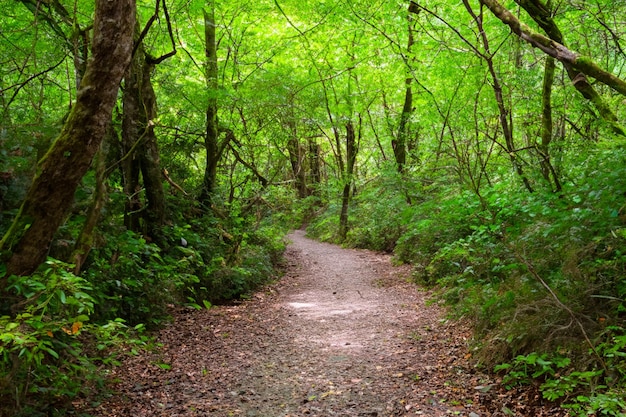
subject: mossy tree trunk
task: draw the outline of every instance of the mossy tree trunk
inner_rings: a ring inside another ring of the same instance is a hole
[[[142,207],[141,199],[140,168],[139,158],[141,143],[145,138],[146,117],[142,107],[141,92],[141,82],[143,78],[141,72],[143,67],[141,62],[143,49],[139,50],[141,45],[139,45],[136,50],[124,76],[124,84],[122,100],[122,121],[121,148],[123,156],[121,164],[122,184],[126,198],[124,206],[124,225],[127,230],[136,231],[140,230],[141,211]],[[134,39],[138,39],[138,31],[137,24],[135,21]]]
[[[208,95],[208,101],[206,111],[206,127],[205,136],[206,164],[202,188],[199,199],[205,210],[211,209],[211,198],[216,184],[217,168],[220,157],[218,115],[218,102],[217,98],[218,90],[218,70],[217,59],[216,26],[214,12],[215,6],[214,1],[209,1],[208,8],[204,10],[205,46],[206,66],[205,68],[206,84]]]
[[[110,123],[112,110],[116,100],[121,79],[130,60],[133,44],[133,28],[135,21],[135,0],[119,0],[115,1],[97,0],[92,45],[92,59],[88,62],[86,71],[77,94],[76,101],[60,134],[40,162],[35,176],[17,216],[0,243],[0,250],[11,253],[6,265],[8,274],[26,275],[32,273],[46,258],[53,236],[67,215],[72,205],[76,188],[89,167]],[[6,277],[0,284],[0,291],[5,289]]]
[[[580,94],[594,105],[602,118],[610,124],[615,133],[626,136],[626,132],[618,122],[617,116],[603,98],[589,82],[580,70],[576,69],[572,63],[566,61],[562,62],[567,74],[573,85]],[[552,13],[548,4],[544,4],[539,0],[516,0],[519,5],[524,8],[531,18],[541,27],[551,40],[561,45],[565,45],[565,40],[561,31],[552,18]]]
[[[342,194],[342,206],[340,214],[339,236],[341,241],[345,240],[347,236],[348,226],[348,211],[351,198],[351,192],[353,181],[354,171],[358,149],[357,135],[354,128],[353,122],[350,119],[346,124],[346,159],[345,170],[342,174],[344,183]],[[359,140],[361,133],[361,123],[359,123]]]
[[[151,57],[146,54],[144,60],[144,67],[142,73],[143,78],[141,94],[147,121],[145,128],[146,134],[143,145],[143,151],[140,155],[140,163],[143,181],[146,192],[147,207],[144,215],[146,234],[155,241],[161,240],[161,228],[164,224],[166,219],[166,211],[165,192],[163,186],[163,180],[158,143],[154,130],[154,123],[152,122],[157,116],[156,96],[151,81],[151,76],[155,65],[151,61]]]
[[[159,231],[165,220],[165,195],[163,187],[157,139],[155,134],[153,121],[157,115],[156,98],[151,79],[156,60],[146,53],[143,43],[140,38],[138,21],[135,28],[135,41],[139,42],[125,78],[123,101],[124,109],[123,119],[122,146],[125,155],[121,166],[124,180],[124,188],[127,198],[125,206],[125,225],[127,229],[143,233],[154,240],[158,239]],[[145,193],[146,204],[142,203],[141,193]],[[143,189],[140,182],[143,181]]]
[[[110,146],[117,139],[115,138],[116,132],[110,125],[100,148],[96,154],[92,163],[95,174],[95,187],[93,195],[93,200],[86,215],[86,218],[80,233],[76,241],[73,252],[71,256],[71,261],[74,265],[74,274],[79,274],[86,259],[94,244],[96,229],[102,211],[106,203],[108,196],[108,191],[106,181],[107,177],[106,162]]]
[[[555,66],[555,61],[553,57],[548,56],[545,63],[544,74],[542,89],[542,109],[541,132],[541,142],[538,147],[540,155],[540,162],[542,175],[547,182],[554,185],[554,190],[559,193],[562,188],[559,177],[551,161],[550,152],[550,143],[552,142],[553,134],[552,106],[551,102],[552,88],[554,80]]]
[[[548,37],[536,32],[522,22],[512,13],[496,0],[481,0],[482,4],[486,6],[498,19],[508,26],[521,39],[562,63],[568,74],[574,86],[584,97],[592,102],[602,117],[611,127],[616,134],[626,136],[626,131],[619,123],[617,117],[602,97],[595,90],[586,77],[591,77],[608,86],[621,95],[626,96],[626,81],[605,70],[592,60],[581,55],[565,46],[562,34],[550,16],[549,9],[538,0],[518,0],[518,2],[548,35]]]
[[[405,170],[407,155],[407,146],[410,134],[410,122],[413,112],[413,94],[412,87],[413,75],[411,74],[412,48],[415,43],[416,21],[416,17],[419,12],[419,8],[415,2],[409,2],[407,18],[408,24],[407,58],[405,58],[407,69],[407,75],[405,81],[406,88],[402,112],[400,116],[398,131],[395,139],[392,143],[398,172],[403,173]]]

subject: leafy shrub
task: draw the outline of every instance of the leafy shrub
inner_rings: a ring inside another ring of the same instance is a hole
[[[306,229],[308,235],[319,240],[329,242],[338,242],[339,218],[341,207],[333,202],[328,205],[324,211],[311,220]]]
[[[547,354],[539,354],[535,352],[526,355],[519,355],[510,363],[501,364],[495,367],[495,372],[505,372],[502,383],[508,390],[517,385],[527,385],[537,383],[544,398],[550,401],[557,401],[565,408],[571,410],[573,415],[580,416],[594,415],[601,416],[622,416],[626,413],[625,386],[624,381],[616,385],[612,378],[607,376],[604,369],[597,369],[578,371],[572,369],[572,363],[569,358],[558,355],[551,357]],[[607,386],[605,382],[610,382],[612,386]]]
[[[408,226],[403,221],[407,201],[393,189],[369,187],[355,197],[349,215],[351,226],[345,244],[349,246],[389,252],[393,251],[399,238]]]
[[[420,282],[430,285],[436,284],[438,272],[433,267],[427,268],[439,251],[449,245],[472,234],[473,230],[479,224],[479,202],[475,195],[467,194],[452,194],[451,197],[436,196],[404,211],[402,218],[406,231],[398,240],[394,253],[400,261],[416,265],[415,278]]]
[[[111,320],[117,318],[122,318],[132,325],[143,323],[153,326],[158,324],[167,314],[168,305],[180,300],[179,289],[197,281],[197,277],[182,269],[180,265],[170,259],[164,260],[161,249],[154,244],[148,243],[140,236],[127,230],[116,237],[109,237],[106,245],[92,252],[93,260],[84,274],[94,287],[94,296],[97,300],[96,316],[100,320]]]
[[[93,288],[85,280],[68,272],[70,266],[50,258],[33,276],[21,277],[11,276],[9,289],[22,298],[22,312],[13,317],[7,316],[0,317],[0,402],[7,406],[13,404],[13,415],[39,415],[38,405],[46,405],[50,414],[55,408],[63,408],[69,400],[90,389],[100,380],[95,366],[84,353],[79,338],[95,306],[94,300],[89,294]]]

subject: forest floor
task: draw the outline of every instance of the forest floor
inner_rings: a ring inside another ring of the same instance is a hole
[[[288,235],[290,242],[285,254],[285,277],[238,305],[213,307],[209,310],[182,310],[175,313],[175,322],[157,335],[161,348],[126,360],[110,377],[119,381],[114,385],[115,395],[88,411],[95,416],[246,416],[270,417],[387,416],[566,416],[557,406],[542,403],[535,389],[503,390],[492,376],[480,372],[473,366],[468,345],[471,330],[462,323],[446,320],[442,307],[427,303],[430,294],[408,282],[409,267],[392,267],[390,256],[369,251],[346,249],[308,239],[301,230]]]

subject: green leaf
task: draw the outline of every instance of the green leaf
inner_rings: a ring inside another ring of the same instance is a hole
[[[12,330],[18,327],[19,327],[19,323],[11,322],[5,326],[5,328],[7,332]]]
[[[58,359],[59,357],[58,353],[52,349],[48,347],[44,346],[41,346],[41,349],[45,351],[55,358]]]
[[[83,315],[79,315],[72,319],[71,321],[78,322],[84,322],[89,321],[89,316],[82,314]]]

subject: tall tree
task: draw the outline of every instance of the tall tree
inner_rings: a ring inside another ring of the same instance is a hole
[[[206,127],[204,140],[205,144],[206,160],[204,178],[199,200],[206,210],[211,207],[211,200],[216,183],[217,171],[218,163],[224,148],[219,146],[218,103],[217,97],[218,91],[218,74],[217,51],[216,29],[215,12],[215,0],[208,1],[208,9],[204,9],[205,51],[206,62],[205,67],[206,84],[208,97],[208,101],[206,109]]]
[[[122,145],[124,155],[121,165],[126,196],[125,215],[125,224],[128,230],[139,231],[153,239],[158,239],[159,231],[165,220],[165,196],[163,186],[158,145],[154,127],[157,112],[156,97],[151,78],[157,64],[172,56],[176,53],[169,21],[169,16],[164,0],[163,5],[173,47],[171,51],[157,58],[153,57],[146,51],[143,40],[155,18],[159,15],[159,0],[154,14],[142,32],[138,20],[135,27],[135,44],[133,57],[125,75],[123,98]],[[147,203],[143,204],[140,197],[140,190],[145,192]],[[140,184],[140,176],[143,181],[143,190]]]
[[[339,226],[339,236],[342,242],[346,239],[348,230],[348,212],[350,203],[353,184],[353,179],[359,142],[361,138],[362,126],[361,118],[359,117],[358,136],[355,130],[352,120],[348,120],[346,124],[346,136],[345,140],[346,148],[346,158],[345,167],[342,173],[343,186],[342,195],[342,201]]]
[[[541,141],[538,147],[540,158],[540,162],[542,175],[548,183],[553,183],[555,191],[559,192],[562,188],[559,177],[551,161],[550,154],[550,145],[552,141],[553,135],[552,98],[552,88],[554,81],[555,65],[555,61],[553,57],[547,56],[544,66],[544,76],[542,86],[542,100],[541,133]]]
[[[528,178],[524,172],[515,143],[513,132],[512,120],[510,117],[511,112],[506,106],[504,97],[502,84],[495,68],[493,58],[494,54],[490,50],[489,40],[483,26],[482,6],[478,16],[473,10],[468,0],[463,0],[466,9],[477,24],[484,52],[479,54],[487,64],[488,69],[492,80],[492,87],[498,107],[500,124],[505,141],[505,146],[513,167],[521,179],[526,189],[530,192],[534,191],[532,186]]]
[[[289,94],[283,118],[288,136],[287,147],[288,154],[298,198],[306,198],[309,194],[306,179],[306,169],[305,165],[306,157],[305,150],[300,141],[296,117],[294,110],[295,106],[294,94]]]
[[[33,272],[45,259],[53,237],[72,205],[75,191],[81,179],[90,166],[92,159],[104,136],[111,119],[111,112],[116,100],[120,82],[131,56],[133,43],[133,29],[135,21],[135,0],[121,0],[115,1],[97,0],[92,41],[92,55],[80,84],[76,100],[61,132],[39,164],[36,175],[16,218],[0,243],[0,250],[11,252],[7,264],[7,274],[25,275]],[[0,289],[5,289],[6,277],[0,283]]]
[[[395,141],[392,142],[394,154],[398,171],[403,172],[405,168],[407,149],[407,144],[410,133],[410,122],[413,112],[413,95],[412,86],[413,76],[411,72],[411,63],[415,60],[411,58],[413,54],[412,50],[415,43],[416,21],[416,17],[419,12],[419,7],[412,1],[409,3],[407,15],[407,27],[408,32],[406,66],[407,64],[407,76],[405,82],[406,87],[403,107],[401,112],[398,130]]]

